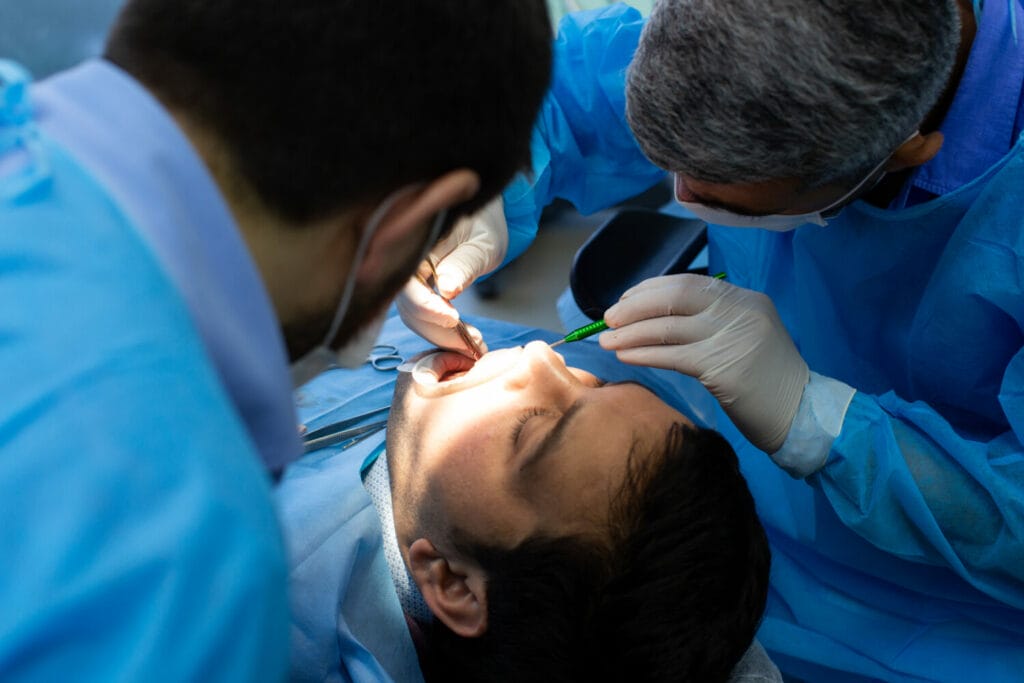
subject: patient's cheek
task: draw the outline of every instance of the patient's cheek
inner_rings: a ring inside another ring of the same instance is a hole
[[[472,466],[476,460],[486,457],[495,450],[495,445],[500,443],[502,421],[495,416],[496,411],[489,410],[492,403],[491,397],[473,396],[476,400],[472,403],[465,401],[453,402],[432,415],[431,434],[431,446],[443,462],[450,466]]]

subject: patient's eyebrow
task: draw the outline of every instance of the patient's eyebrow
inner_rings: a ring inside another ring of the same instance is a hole
[[[573,402],[528,458],[524,462],[522,466],[524,468],[532,466],[555,450],[566,433],[572,422],[589,402],[585,397],[581,396]]]

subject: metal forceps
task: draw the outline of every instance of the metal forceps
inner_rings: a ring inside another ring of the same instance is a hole
[[[401,356],[398,348],[391,344],[378,344],[373,346],[367,360],[371,365],[375,369],[383,372],[397,369],[403,363],[405,359]]]
[[[357,426],[366,419],[380,415],[386,415],[390,409],[390,405],[385,407],[342,420],[314,430],[303,435],[303,446],[306,453],[337,444],[343,444],[343,450],[355,445],[364,439],[386,428],[387,419]]]
[[[477,360],[483,356],[483,351],[469,333],[465,323],[460,319],[455,328],[461,339],[470,351],[474,360]],[[447,304],[451,305],[451,301],[442,296],[437,288],[438,276],[435,265],[432,258],[428,257],[426,261],[429,266],[431,274],[432,282],[428,282],[422,275],[416,275],[422,284],[430,289]]]

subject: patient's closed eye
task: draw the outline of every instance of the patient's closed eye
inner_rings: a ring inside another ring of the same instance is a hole
[[[543,408],[535,407],[526,410],[518,416],[511,436],[513,448],[519,450],[524,444],[520,441],[527,441],[537,425],[535,418],[547,416],[548,417],[558,417],[554,412]]]

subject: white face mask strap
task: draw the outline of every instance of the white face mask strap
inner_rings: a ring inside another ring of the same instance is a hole
[[[380,223],[391,208],[402,196],[416,189],[420,186],[401,187],[386,198],[371,215],[362,234],[353,258],[340,301],[330,327],[322,345],[327,347],[337,334],[354,293],[358,268],[362,261],[370,242]]]
[[[395,191],[385,199],[371,215],[364,230],[353,259],[342,296],[328,332],[322,343],[323,347],[329,347],[331,341],[336,337],[355,291],[355,283],[358,267],[361,263],[370,241],[380,222],[395,203],[404,195],[419,189],[422,185],[406,186]],[[427,241],[417,263],[426,258],[436,242],[444,225],[448,211],[446,209],[439,212],[435,218]]]
[[[878,173],[889,161],[891,157],[887,157],[864,176],[861,181],[848,192],[838,199],[826,207],[815,212],[820,215],[828,212],[838,206],[842,205],[861,191]]]
[[[376,318],[365,324],[353,334],[351,338],[340,348],[335,351],[327,350],[326,343],[320,347],[331,361],[329,363],[345,368],[356,368],[365,362],[372,349],[387,318],[388,308],[382,307]],[[446,211],[441,211],[434,220],[430,235],[422,253],[417,261],[422,261],[433,245],[445,221]]]
[[[912,134],[905,139],[892,153],[884,159],[869,172],[864,177],[853,189],[842,197],[823,209],[819,210],[817,213],[821,214],[825,213],[842,204],[863,190],[866,184],[870,182],[876,175],[881,170],[890,162],[896,151],[919,134],[919,130],[915,130]]]

